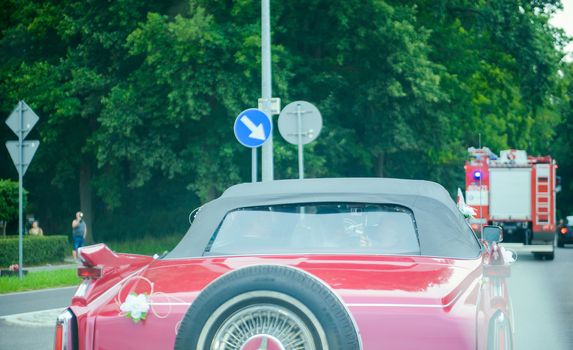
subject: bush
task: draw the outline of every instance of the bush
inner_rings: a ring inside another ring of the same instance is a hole
[[[71,249],[67,236],[44,236],[40,237],[30,236],[23,237],[23,251],[24,267],[31,265],[47,263],[63,262],[66,252]],[[10,237],[6,238],[0,238],[0,266],[7,266],[18,263],[19,258],[18,251],[18,237]]]
[[[183,234],[175,234],[156,237],[148,235],[141,239],[137,239],[118,241],[109,241],[105,242],[109,248],[118,253],[127,253],[147,255],[162,254],[165,250],[169,251],[173,249],[182,238]]]

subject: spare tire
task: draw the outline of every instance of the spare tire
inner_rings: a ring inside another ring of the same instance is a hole
[[[181,322],[175,342],[175,350],[191,349],[204,350],[274,349],[297,350],[326,350],[330,349],[357,350],[361,347],[358,333],[353,321],[347,310],[335,293],[321,281],[307,273],[291,267],[271,265],[261,265],[243,268],[226,274],[211,283],[202,291],[189,308]]]

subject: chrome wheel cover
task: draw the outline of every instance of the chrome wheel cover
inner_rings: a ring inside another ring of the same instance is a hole
[[[217,331],[214,337],[212,349],[223,350],[251,350],[246,346],[261,337],[263,344],[257,349],[264,350],[311,350],[315,349],[311,331],[301,318],[289,310],[281,306],[269,304],[255,304],[242,309],[237,312],[225,321]]]
[[[209,349],[215,350],[316,350],[317,346],[311,329],[315,330],[322,349],[328,350],[325,332],[316,318],[309,309],[297,300],[284,294],[271,291],[256,291],[246,293],[231,299],[219,307],[208,320],[201,333],[198,345],[200,349],[205,342],[208,331],[214,324],[217,318],[238,302],[255,297],[273,297],[293,306],[292,309],[281,305],[269,303],[254,303],[237,310],[223,321],[214,333]],[[305,322],[293,309],[298,309],[309,319]]]

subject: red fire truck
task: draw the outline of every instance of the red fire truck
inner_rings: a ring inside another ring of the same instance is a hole
[[[481,232],[481,225],[499,225],[504,229],[503,245],[516,251],[531,252],[537,257],[552,260],[554,256],[554,244],[556,228],[555,206],[556,188],[556,162],[549,156],[528,156],[526,151],[513,149],[501,151],[499,158],[487,148],[476,149],[472,147],[468,149],[471,159],[465,163],[466,183],[466,203],[476,210],[476,216],[469,221],[476,232]]]

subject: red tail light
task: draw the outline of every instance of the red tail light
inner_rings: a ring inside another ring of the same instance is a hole
[[[90,279],[98,279],[102,277],[103,273],[103,271],[101,267],[92,267],[80,266],[82,267],[78,267],[77,273],[78,277],[85,279],[89,278]]]
[[[62,350],[63,346],[63,328],[62,324],[57,324],[56,326],[55,341],[54,346],[54,350]]]
[[[72,329],[75,325],[74,317],[70,310],[66,309],[59,315],[56,321],[56,329],[54,345],[54,350],[73,350],[78,348],[74,343],[74,337]]]
[[[567,234],[568,230],[566,227],[562,227],[560,230],[561,234]]]

